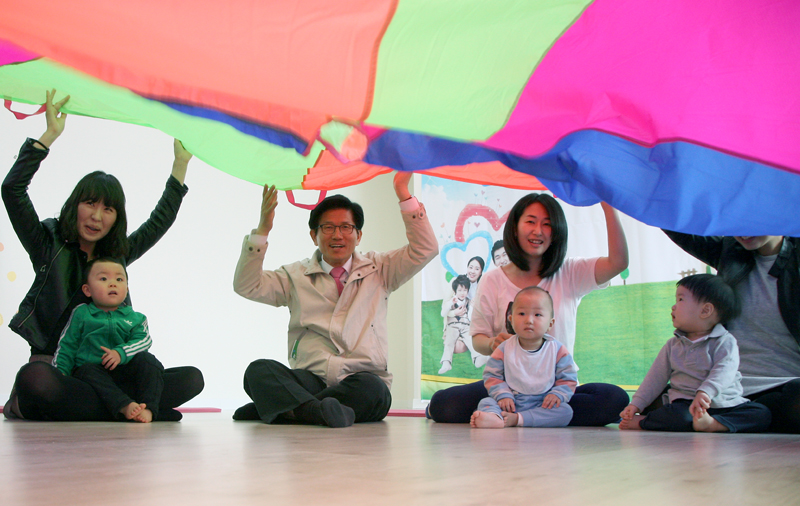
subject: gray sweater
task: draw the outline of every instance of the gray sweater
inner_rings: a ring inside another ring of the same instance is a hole
[[[668,393],[670,402],[680,399],[694,400],[698,389],[710,395],[712,408],[724,408],[736,406],[748,401],[742,395],[741,376],[738,370],[739,364],[739,351],[735,337],[720,324],[716,324],[709,335],[695,341],[690,340],[680,331],[676,330],[674,335],[662,348],[633,398],[632,403],[640,409],[646,408],[661,394],[666,386],[670,387]]]

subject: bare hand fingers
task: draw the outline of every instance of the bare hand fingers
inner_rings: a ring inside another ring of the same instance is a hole
[[[265,202],[271,199],[277,199],[277,191],[274,185],[270,186],[266,183],[263,188],[262,194],[262,198]]]
[[[278,192],[274,185],[269,187],[265,185],[263,193],[262,208],[262,212],[266,214],[273,211],[277,207],[278,203]]]
[[[501,407],[503,410],[512,413],[516,412],[515,411],[515,406],[514,402],[509,400],[508,402],[504,403]]]
[[[173,143],[173,147],[174,155],[177,160],[189,161],[193,157],[192,153],[188,151],[180,140],[174,137]]]
[[[70,98],[70,95],[68,95],[62,99],[53,105],[55,106],[56,111],[60,111],[60,110]],[[66,113],[62,113],[62,116],[66,116]]]

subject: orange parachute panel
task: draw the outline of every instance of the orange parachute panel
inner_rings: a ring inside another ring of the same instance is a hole
[[[308,140],[327,117],[307,111],[321,111],[334,116],[364,119],[370,112],[379,42],[396,9],[396,0],[313,0],[301,2],[238,2],[221,5],[217,2],[197,1],[176,20],[174,4],[157,0],[141,0],[133,11],[127,3],[87,0],[55,3],[44,0],[26,0],[12,9],[5,9],[0,24],[0,37],[103,80],[164,101],[215,108],[241,118],[248,118],[292,131]],[[210,73],[207,62],[215,62]]]

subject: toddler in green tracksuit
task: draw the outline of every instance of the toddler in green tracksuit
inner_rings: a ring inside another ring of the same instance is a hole
[[[64,374],[71,375],[87,383],[92,387],[114,417],[140,422],[150,422],[158,415],[158,407],[163,387],[163,366],[148,350],[152,343],[146,317],[124,304],[127,294],[127,274],[123,265],[116,260],[107,258],[99,258],[87,263],[85,283],[82,287],[84,294],[92,299],[91,303],[81,305],[75,308],[61,336],[52,364]]]

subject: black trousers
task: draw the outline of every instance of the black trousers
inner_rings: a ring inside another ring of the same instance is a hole
[[[153,419],[157,418],[159,410],[159,404],[164,385],[163,376],[164,367],[155,356],[146,351],[138,353],[126,364],[120,364],[112,370],[107,370],[102,364],[84,364],[72,371],[74,377],[90,385],[112,416],[119,419],[123,418],[119,410],[133,402],[144,403],[153,415]]]
[[[737,406],[726,408],[711,408],[707,410],[710,416],[729,429],[730,433],[741,432],[764,432],[769,428],[772,416],[769,409],[762,405],[754,402],[747,402]],[[658,431],[673,431],[677,432],[694,430],[692,424],[693,418],[689,410],[692,401],[684,399],[680,399],[649,412],[640,424],[642,429]]]
[[[616,385],[600,383],[588,383],[578,386],[569,403],[573,411],[573,417],[568,426],[602,426],[619,421],[619,414],[629,402],[629,398],[626,392]],[[452,387],[434,392],[428,407],[428,416],[438,423],[469,423],[471,415],[477,408],[479,402],[489,395],[482,380],[472,383]]]
[[[765,391],[747,395],[750,400],[759,403],[768,407],[772,414],[772,422],[769,429],[772,432],[800,434],[800,379],[795,379],[784,384]]]
[[[800,434],[800,379],[795,379],[782,385],[763,391],[746,395],[749,400],[765,406],[770,410],[772,420],[767,432]],[[641,413],[646,415],[664,405],[660,396]],[[666,393],[670,387],[666,387],[662,394]]]
[[[244,377],[244,389],[253,401],[260,418],[267,423],[285,419],[279,416],[311,400],[332,397],[355,411],[355,423],[380,421],[388,414],[392,398],[388,387],[378,376],[369,372],[358,372],[347,377],[337,385],[330,387],[319,377],[309,371],[301,369],[291,369],[279,362],[267,359],[260,359],[251,363],[246,370]]]
[[[9,408],[17,403],[20,413],[25,419],[48,421],[110,421],[115,419],[108,411],[95,392],[88,384],[71,376],[65,376],[48,362],[34,361],[23,366],[17,374],[14,393],[2,413],[7,417],[11,416],[14,410]],[[179,421],[183,415],[174,409],[197,395],[203,390],[204,382],[202,372],[194,367],[186,366],[166,369],[163,374],[164,387],[158,407],[159,414],[158,421]]]

